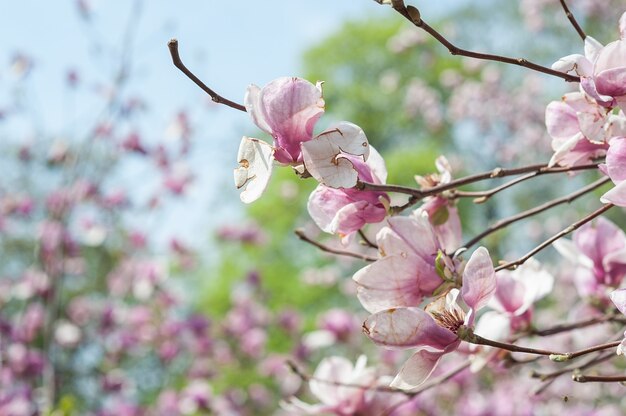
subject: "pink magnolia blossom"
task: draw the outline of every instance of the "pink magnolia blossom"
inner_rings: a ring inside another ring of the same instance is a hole
[[[325,232],[339,235],[345,243],[349,241],[350,237],[367,223],[379,223],[386,217],[389,198],[385,192],[363,191],[355,189],[333,188],[320,184],[309,197],[308,210],[311,217],[318,226]],[[350,158],[352,164],[357,170],[359,179],[368,182],[379,184],[386,183],[387,171],[383,159],[374,148],[370,146],[370,154],[368,159],[365,163],[357,157]]]
[[[591,296],[595,295],[605,299],[605,287],[618,287],[626,274],[626,234],[609,220],[600,216],[594,225],[587,223],[573,233],[573,240],[561,239],[552,244],[562,255],[576,265],[574,280],[576,287],[580,296]]]
[[[576,54],[563,57],[552,66],[553,69],[567,73],[574,73],[581,77],[581,88],[601,105],[608,107],[618,106],[623,107],[626,103],[626,13],[624,13],[619,20],[620,39],[610,43],[603,47],[598,41],[588,35],[585,39],[585,55]]]
[[[626,133],[626,118],[622,112],[614,114],[598,104],[586,95],[579,92],[564,94],[561,101],[554,101],[547,105],[545,119],[548,133],[552,138],[552,147],[555,152],[550,161],[549,166],[558,164],[562,166],[573,166],[588,163],[594,158],[604,155],[609,146],[609,142],[612,138]]]
[[[496,276],[496,290],[488,305],[492,310],[482,314],[476,324],[475,333],[486,338],[499,341],[506,340],[514,331],[524,330],[530,326],[533,314],[533,304],[551,292],[554,282],[554,277],[540,266],[539,262],[531,258],[513,271],[501,270]],[[472,348],[476,353],[471,357],[472,361],[471,369],[474,373],[479,370],[497,354],[499,350],[489,347],[481,346],[477,348]]]
[[[323,184],[334,187],[350,188],[356,185],[358,172],[350,156],[355,156],[365,161],[369,154],[369,146],[366,136],[358,126],[348,122],[340,122],[313,138],[313,129],[317,121],[324,111],[321,83],[314,85],[303,79],[294,77],[286,77],[273,80],[262,89],[252,84],[248,89],[245,99],[246,109],[258,127],[272,136],[274,141],[271,145],[261,140],[244,136],[241,142],[238,154],[239,167],[233,172],[237,189],[242,189],[241,200],[247,204],[259,198],[266,188],[272,172],[274,162],[293,166],[302,174],[306,171]]]
[[[373,314],[391,308],[417,306],[425,296],[430,296],[444,281],[437,271],[436,266],[436,258],[443,248],[434,229],[425,213],[415,213],[408,217],[392,217],[387,220],[387,225],[380,230],[376,239],[381,255],[380,259],[358,271],[353,278],[357,285],[357,295],[364,308]]]
[[[454,288],[427,306],[425,310],[415,307],[392,308],[375,313],[366,320],[363,326],[365,333],[377,344],[394,348],[417,348],[417,350],[403,366],[390,386],[405,389],[412,389],[423,383],[432,373],[442,356],[457,349],[461,341],[457,333],[462,326],[473,327],[476,312],[487,304],[496,290],[495,272],[488,252],[484,247],[480,247],[471,256],[462,273],[462,285],[461,290]]]
[[[347,359],[337,356],[332,356],[322,359],[309,383],[310,391],[322,402],[317,404],[308,404],[294,397],[287,402],[281,403],[282,407],[297,414],[351,416],[370,414],[374,415],[385,414],[400,414],[393,410],[402,402],[406,401],[405,394],[377,390],[376,387],[386,385],[387,383],[386,377],[377,377],[375,368],[366,367],[366,356],[360,356],[354,366]]]
[[[626,137],[620,137],[613,140],[607,152],[606,159],[606,163],[599,167],[614,181],[615,187],[606,192],[601,198],[601,202],[609,202],[619,206],[626,207]]]

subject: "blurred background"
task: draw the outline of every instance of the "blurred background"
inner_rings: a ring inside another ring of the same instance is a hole
[[[530,71],[455,57],[388,8],[371,1],[247,2],[65,0],[39,3],[31,1],[6,3],[0,18],[0,414],[193,415],[197,414],[246,415],[279,413],[278,401],[295,394],[306,395],[305,383],[284,364],[287,359],[312,370],[322,357],[338,353],[353,361],[361,352],[393,374],[404,356],[375,349],[359,332],[365,313],[357,302],[350,277],[362,262],[328,256],[294,237],[293,230],[302,227],[310,237],[338,246],[337,237],[321,235],[306,213],[306,199],[316,183],[296,178],[290,169],[277,169],[267,193],[249,207],[242,204],[231,180],[241,135],[265,138],[246,114],[216,104],[173,66],[165,43],[175,36],[184,62],[203,81],[225,97],[241,103],[248,84],[263,85],[283,75],[325,81],[326,113],[317,125],[320,131],[336,120],[349,120],[361,126],[388,163],[389,183],[415,185],[414,175],[435,172],[434,158],[445,153],[456,176],[495,168],[548,161],[552,152],[543,121],[545,105],[573,87]],[[556,1],[524,0],[518,3],[445,1],[420,5],[423,18],[462,48],[528,58],[548,66],[562,56],[582,51],[582,45]],[[465,236],[472,236],[498,218],[536,205],[586,182],[583,173],[556,186],[554,181],[537,180],[479,207],[462,201]],[[491,236],[486,242],[498,259],[519,255],[593,206],[594,198],[587,198],[547,221],[539,219]],[[587,31],[604,43],[616,39],[616,1],[577,0],[571,6]],[[353,250],[367,250],[355,240]]]

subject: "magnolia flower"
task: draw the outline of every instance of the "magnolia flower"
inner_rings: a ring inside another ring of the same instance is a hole
[[[580,296],[589,296],[596,295],[605,298],[605,287],[618,287],[626,273],[626,236],[623,231],[607,219],[601,217],[596,220],[595,226],[590,223],[584,225],[574,232],[572,240],[560,239],[553,243],[559,253],[576,265],[574,280],[576,287]]]
[[[376,313],[386,309],[400,307],[410,307],[419,304],[425,296],[430,296],[444,281],[437,271],[435,262],[438,255],[442,251],[442,247],[433,228],[425,214],[414,214],[408,217],[392,217],[387,219],[387,225],[380,230],[376,237],[377,244],[382,258],[358,271],[353,277],[357,285],[357,296],[364,308],[371,313]]]
[[[249,203],[259,198],[266,188],[272,172],[274,161],[284,165],[295,166],[300,173],[304,173],[303,163],[310,174],[324,184],[334,187],[352,187],[356,185],[357,172],[348,156],[356,156],[365,161],[369,154],[369,146],[364,133],[358,126],[348,122],[341,122],[323,132],[314,139],[313,132],[315,124],[324,111],[324,101],[320,82],[314,85],[303,79],[294,77],[285,77],[274,80],[262,88],[252,85],[248,89],[244,100],[246,109],[258,127],[272,136],[274,141],[271,145],[261,140],[244,136],[240,144],[238,155],[239,167],[234,170],[235,183],[238,189],[244,188],[240,197],[243,202]],[[305,143],[312,143],[304,148]]]
[[[626,137],[621,137],[613,140],[607,152],[606,159],[606,163],[600,166],[600,167],[610,178],[614,183],[615,187],[606,192],[601,198],[601,202],[612,203],[619,206],[626,207]]]
[[[427,379],[443,356],[457,349],[461,341],[457,332],[462,326],[473,327],[477,311],[488,303],[496,289],[495,272],[488,252],[484,247],[480,247],[472,254],[463,271],[461,290],[451,289],[448,293],[427,306],[425,310],[415,307],[392,308],[371,315],[365,322],[363,326],[365,332],[376,344],[396,348],[417,348],[417,350],[402,367],[399,373],[391,383],[392,388],[411,389],[420,385]]]
[[[609,295],[611,300],[621,313],[626,315],[626,289],[622,288],[614,291]],[[625,338],[617,348],[617,354],[622,355],[626,350],[626,331],[624,334]]]
[[[484,313],[476,323],[475,334],[492,340],[505,341],[513,331],[522,330],[528,327],[531,322],[534,303],[552,291],[554,281],[554,277],[542,268],[539,262],[531,258],[513,271],[501,270],[496,276],[496,289],[488,304],[493,310]],[[492,358],[497,354],[498,350],[490,347],[473,345],[471,349],[477,352],[472,357],[471,371],[475,372],[479,370]]]
[[[603,47],[598,41],[588,35],[585,39],[585,55],[576,54],[563,57],[551,67],[556,70],[567,73],[575,73],[581,77],[581,88],[601,105],[608,107],[619,106],[623,107],[626,102],[626,12],[619,19],[620,40],[612,42]]]
[[[461,224],[457,209],[453,204],[453,200],[443,197],[440,193],[435,196],[425,197],[423,205],[419,208],[427,213],[430,221],[435,229],[442,246],[446,252],[450,252],[460,247],[462,243],[461,238]],[[435,161],[435,165],[439,173],[425,176],[416,175],[415,178],[422,190],[426,190],[435,186],[450,183],[452,179],[451,168],[447,159],[443,156],[439,156]]]
[[[333,356],[322,359],[309,383],[312,394],[319,399],[321,403],[312,405],[304,402],[294,397],[281,405],[287,410],[303,412],[306,414],[320,414],[353,415],[361,411],[366,411],[368,407],[366,400],[366,391],[376,384],[375,368],[366,367],[367,358],[361,355],[354,366],[349,360],[338,356]],[[362,388],[353,386],[355,385],[362,386]]]
[[[555,152],[550,161],[549,166],[558,164],[562,166],[573,166],[587,163],[594,158],[603,156],[608,148],[609,141],[614,137],[626,134],[626,118],[623,113],[613,114],[583,93],[575,92],[564,95],[561,101],[553,101],[546,108],[545,120],[548,133],[552,138],[552,147]]]
[[[342,188],[338,189],[319,184],[309,197],[308,210],[311,217],[318,226],[325,232],[340,235],[344,243],[349,241],[349,237],[368,223],[378,223],[386,217],[389,198],[385,192],[367,191]],[[356,157],[350,158],[352,164],[358,173],[358,178],[363,181],[379,184],[386,183],[387,172],[383,158],[379,154],[374,148],[370,146],[370,154],[366,163]]]

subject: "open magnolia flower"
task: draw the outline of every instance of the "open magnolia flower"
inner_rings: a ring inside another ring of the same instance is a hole
[[[365,356],[360,356],[355,365],[345,358],[337,356],[333,356],[322,359],[309,383],[310,391],[322,402],[318,404],[308,404],[294,397],[282,404],[284,409],[307,414],[325,414],[352,415],[367,408],[366,391],[376,384],[376,373],[374,368],[366,367],[367,360]],[[355,385],[362,386],[362,388],[353,386]]]
[[[480,247],[472,254],[463,271],[461,291],[455,288],[429,305],[423,310],[417,307],[395,308],[385,310],[371,315],[365,322],[363,326],[365,332],[376,344],[396,348],[418,348],[416,352],[409,358],[391,384],[392,388],[411,389],[423,383],[430,375],[443,355],[456,350],[461,342],[458,332],[461,327],[473,327],[477,311],[488,303],[496,289],[495,271],[488,252],[484,247]]]
[[[386,217],[389,204],[389,197],[385,192],[369,191],[363,191],[355,189],[332,188],[320,183],[317,188],[311,193],[308,203],[308,210],[310,215],[315,222],[323,231],[333,234],[339,234],[344,242],[348,242],[350,237],[367,223],[379,223]],[[382,184],[386,182],[387,172],[383,158],[374,148],[370,146],[370,155],[366,162],[357,157],[350,157],[350,161],[358,173],[358,179],[371,183]]]
[[[314,85],[303,79],[295,77],[285,77],[274,80],[261,89],[255,85],[249,86],[244,100],[246,109],[258,127],[272,136],[274,141],[271,145],[258,139],[243,136],[238,153],[239,167],[234,170],[235,183],[238,189],[242,189],[241,200],[247,204],[259,198],[266,188],[270,178],[274,162],[299,167],[299,172],[304,172],[303,163],[310,174],[321,182],[329,186],[350,188],[356,185],[357,172],[348,156],[356,156],[365,161],[369,154],[369,144],[361,128],[349,122],[341,122],[323,132],[314,138],[313,131],[315,124],[324,111],[325,103],[322,94],[321,82]]]
[[[588,35],[585,39],[585,55],[576,54],[563,57],[551,67],[556,70],[567,73],[575,73],[581,77],[581,88],[601,105],[609,107],[619,106],[623,108],[626,104],[626,13],[624,13],[619,20],[620,39],[610,43],[603,47],[598,41]]]
[[[579,295],[584,297],[595,296],[606,299],[606,287],[618,287],[626,274],[626,236],[620,228],[607,219],[601,217],[596,220],[595,226],[588,222],[573,233],[573,240],[563,239],[556,240],[553,244],[559,253],[576,265],[574,280]]]
[[[430,223],[428,217],[425,213],[415,213],[407,217],[396,216],[387,219],[387,225],[378,232],[376,239],[381,255],[380,259],[356,272],[353,278],[357,285],[357,296],[363,307],[371,313],[376,313],[389,308],[408,307],[419,305],[425,296],[430,296],[444,281],[437,271],[436,264],[437,257],[443,250],[435,230]]]
[[[626,134],[626,118],[622,112],[614,114],[604,107],[599,105],[585,94],[578,92],[565,94],[560,101],[553,101],[546,108],[545,120],[548,133],[552,138],[552,147],[555,152],[550,161],[549,166],[559,165],[564,166],[574,166],[590,162],[594,158],[604,156],[612,138]]]

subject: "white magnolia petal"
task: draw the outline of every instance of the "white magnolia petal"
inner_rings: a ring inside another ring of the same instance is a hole
[[[573,54],[561,58],[551,66],[552,69],[560,72],[567,73],[574,72],[580,76],[592,76],[592,65],[590,61],[584,56],[579,54]]]
[[[352,123],[343,121],[345,122],[340,122],[321,133],[316,139],[324,138],[338,146],[341,152],[357,156],[363,156],[364,160],[367,160],[370,152],[370,147],[366,135],[360,127]]]
[[[389,386],[404,390],[410,390],[420,385],[426,381],[440,360],[444,353],[442,352],[431,352],[424,350],[420,350],[411,356],[403,366],[398,374]]]
[[[593,63],[597,58],[600,51],[602,50],[603,46],[601,43],[591,36],[587,36],[584,41],[584,46],[585,56],[589,61]]]
[[[593,261],[583,254],[577,247],[574,242],[568,239],[560,239],[552,243],[553,247],[564,257],[574,264],[583,266],[587,268],[593,268],[594,266]]]
[[[626,207],[626,179],[620,182],[614,187],[601,196],[600,201],[604,203],[611,203],[618,206],[622,207]]]
[[[387,171],[385,162],[383,158],[379,153],[373,146],[369,146],[370,151],[369,156],[367,160],[367,164],[371,170],[373,174],[375,183],[385,184],[387,179]]]
[[[243,188],[240,198],[245,203],[250,203],[259,198],[267,187],[271,175],[273,164],[273,158],[274,148],[267,143],[253,138],[244,136],[241,141],[238,156],[238,162],[240,166],[234,170],[234,178],[237,189]]]
[[[339,156],[341,152],[338,146],[327,139],[323,138],[317,138],[307,142],[303,143],[301,148],[305,166],[308,172],[317,180],[324,185],[335,188],[352,188],[357,184],[358,173],[351,162],[349,160]]]
[[[244,99],[244,104],[248,113],[251,117],[256,125],[261,129],[269,134],[272,134],[272,130],[267,122],[263,111],[263,107],[260,100],[261,98],[261,89],[257,85],[251,84],[247,89]]]

